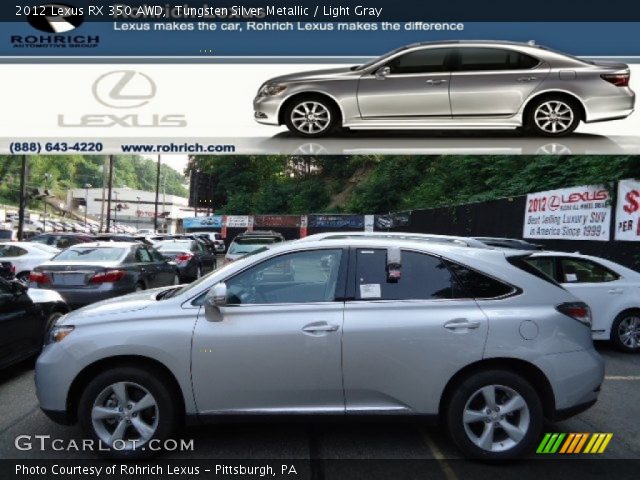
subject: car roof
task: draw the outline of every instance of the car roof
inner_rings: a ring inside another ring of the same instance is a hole
[[[122,242],[100,241],[93,242],[89,242],[77,244],[69,247],[68,248],[115,248],[121,248],[139,246],[143,245],[139,242]]]

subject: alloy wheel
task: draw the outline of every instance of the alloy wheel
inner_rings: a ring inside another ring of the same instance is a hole
[[[139,447],[149,441],[157,430],[159,418],[158,406],[154,397],[147,389],[136,383],[123,381],[109,385],[97,396],[91,411],[91,418],[94,430],[99,439],[107,446],[121,450],[131,450]]]
[[[626,347],[634,350],[640,348],[640,317],[630,316],[623,319],[618,326],[618,335],[621,343]]]
[[[509,450],[518,445],[527,434],[530,424],[530,411],[525,399],[512,388],[501,385],[488,385],[479,389],[472,394],[466,404],[463,411],[463,423],[465,432],[470,441],[483,450],[490,452],[500,452]]]
[[[538,128],[546,133],[555,134],[559,134],[564,132],[570,128],[574,120],[574,113],[572,108],[565,102],[557,100],[550,100],[539,105],[534,112],[534,120]]]
[[[298,131],[307,134],[317,134],[327,129],[331,122],[331,112],[326,106],[319,102],[315,101],[306,101],[297,105],[291,112],[291,122]]]

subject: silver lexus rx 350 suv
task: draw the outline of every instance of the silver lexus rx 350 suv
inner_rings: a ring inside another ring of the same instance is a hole
[[[575,414],[595,404],[603,377],[603,362],[591,343],[589,307],[523,261],[525,253],[469,248],[436,243],[367,238],[286,243],[229,264],[187,286],[156,289],[101,302],[65,315],[53,328],[36,367],[36,386],[41,408],[53,419],[62,423],[80,423],[89,438],[116,457],[133,457],[150,453],[145,444],[168,438],[183,419],[199,423],[223,415],[267,414],[416,415],[442,422],[461,451],[469,457],[500,459],[522,456],[540,441],[544,419],[558,420]]]
[[[625,118],[634,111],[635,93],[629,88],[630,70],[626,64],[588,61],[532,44],[489,41],[454,41],[413,44],[393,51],[360,66],[297,73],[270,79],[261,86],[254,101],[254,116],[256,121],[270,125],[286,125],[293,134],[308,137],[325,136],[342,127],[353,129],[513,129],[522,127],[535,134],[554,137],[570,134],[582,120],[587,123]]]

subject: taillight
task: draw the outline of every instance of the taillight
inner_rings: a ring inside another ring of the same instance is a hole
[[[630,73],[622,73],[620,74],[601,74],[601,78],[610,83],[616,86],[621,87],[629,87]]]
[[[47,274],[40,272],[30,272],[29,277],[29,282],[31,283],[42,284],[47,284],[51,283],[51,279],[50,278]]]
[[[102,283],[112,283],[116,282],[120,280],[125,276],[125,272],[121,270],[107,270],[109,271],[101,272],[96,274],[90,278],[89,282],[93,284]]]
[[[589,307],[585,304],[581,302],[577,302],[573,303],[567,303],[559,305],[557,308],[558,311],[580,322],[589,327],[590,327],[592,323],[591,316],[591,312]]]
[[[193,256],[193,254],[189,253],[182,253],[184,254],[180,254],[175,257],[175,261],[178,263],[185,263],[189,261]]]

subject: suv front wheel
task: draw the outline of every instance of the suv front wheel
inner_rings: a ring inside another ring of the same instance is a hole
[[[114,458],[139,458],[152,455],[173,432],[177,424],[176,400],[166,386],[169,382],[161,380],[156,372],[134,367],[121,367],[102,372],[90,381],[80,398],[78,410],[79,422],[85,434],[101,447],[100,451]],[[152,439],[155,445],[153,449],[148,448]]]
[[[543,413],[541,401],[535,390],[528,382],[518,375],[509,371],[492,370],[478,373],[463,380],[457,387],[451,398],[446,414],[446,423],[450,434],[454,442],[466,456],[478,459],[497,460],[519,458],[534,448],[535,444],[539,439],[543,426]]]

